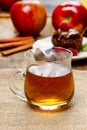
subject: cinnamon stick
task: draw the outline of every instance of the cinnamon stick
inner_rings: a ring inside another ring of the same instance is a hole
[[[3,44],[2,42],[0,45],[0,49],[5,49],[13,47],[16,47],[21,45],[28,44],[31,42],[34,42],[35,41],[34,38],[30,38],[29,40],[26,40],[13,42],[8,43],[8,42]]]
[[[0,39],[0,43],[4,43],[15,42],[26,40],[29,40],[34,38],[31,36],[26,36],[24,37],[17,37],[4,39]]]
[[[29,44],[22,45],[11,49],[1,51],[2,55],[5,56],[18,52],[28,49],[32,48],[33,42],[35,41],[30,41]]]

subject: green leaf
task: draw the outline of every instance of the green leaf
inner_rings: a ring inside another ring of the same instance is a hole
[[[84,43],[81,47],[81,51],[87,51],[87,43]]]

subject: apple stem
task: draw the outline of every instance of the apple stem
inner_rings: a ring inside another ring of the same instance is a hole
[[[83,30],[82,35],[84,35],[87,29],[87,27]]]

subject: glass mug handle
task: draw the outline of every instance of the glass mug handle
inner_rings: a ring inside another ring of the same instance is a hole
[[[27,101],[27,99],[26,99],[24,91],[18,88],[17,85],[18,87],[17,83],[21,81],[23,82],[22,84],[23,87],[23,83],[25,83],[22,81],[24,81],[26,73],[24,71],[20,70],[18,71],[17,71],[11,74],[10,78],[9,79],[9,86],[11,91],[18,97],[23,100]],[[20,81],[20,79],[21,79],[21,80]]]

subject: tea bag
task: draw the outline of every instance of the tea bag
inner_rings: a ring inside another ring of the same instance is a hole
[[[65,73],[67,73],[68,70],[66,69],[69,68],[65,65],[67,65],[67,59],[65,62],[65,60],[67,57],[67,52],[64,51],[63,48],[50,48],[46,50],[44,50],[44,51],[38,48],[34,51],[33,50],[33,55],[36,61],[44,61],[44,63],[40,65],[36,65],[31,68],[31,72],[32,71],[37,75],[47,77],[54,77],[62,75]]]
[[[47,61],[56,61],[57,58],[54,52],[53,48],[51,48],[46,50],[45,49],[45,54],[47,58]]]
[[[46,60],[46,58],[45,54],[40,50],[42,49],[36,48],[36,49],[34,53],[34,57],[37,61],[41,61]]]
[[[48,49],[46,50],[42,50],[38,48],[37,48],[35,52],[34,51],[34,56],[37,61],[55,61],[56,59],[54,51],[53,53],[53,48]]]
[[[53,47],[51,48],[50,48],[46,50],[42,50],[38,48],[35,50],[34,55],[35,59],[38,61],[46,61],[50,62],[55,61],[61,61],[62,59],[62,61],[68,57],[69,57],[69,53],[65,52],[64,49],[65,48],[57,47],[59,48]]]

